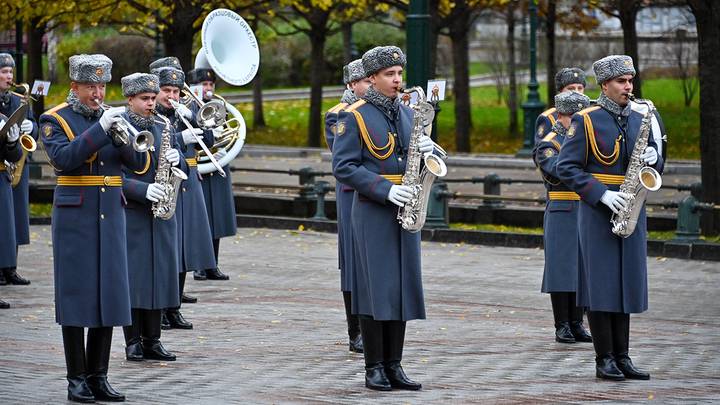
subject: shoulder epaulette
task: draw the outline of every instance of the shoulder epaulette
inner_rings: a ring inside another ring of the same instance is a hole
[[[343,110],[346,112],[350,112],[354,111],[361,106],[367,103],[366,102],[366,101],[361,99],[356,102],[352,104],[348,107]]]
[[[347,103],[341,102],[333,107],[327,111],[327,114],[333,114],[337,113],[348,105]]]
[[[75,135],[67,121],[58,113],[59,110],[69,105],[64,102],[48,110],[44,113],[55,118],[62,128],[68,139],[71,141],[75,139]],[[90,158],[85,161],[88,163],[92,163],[97,157],[97,152],[95,152]]]
[[[557,148],[558,152],[561,148],[561,144],[554,139],[557,135],[554,131],[551,131],[544,137],[542,141],[545,142],[550,142]]]
[[[69,105],[67,104],[69,103],[64,102],[44,112],[43,114],[46,114],[51,115],[57,111]]]
[[[576,113],[576,114],[581,115],[585,115],[589,113],[597,110],[601,108],[600,106],[591,106]]]
[[[555,106],[544,111],[541,115],[547,117],[552,114],[556,111],[556,110]]]

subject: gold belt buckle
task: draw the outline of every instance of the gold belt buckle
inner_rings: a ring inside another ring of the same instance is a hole
[[[110,186],[111,180],[109,176],[104,176],[103,180],[103,184],[106,186]]]

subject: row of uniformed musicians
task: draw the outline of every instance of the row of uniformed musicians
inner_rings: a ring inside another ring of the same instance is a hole
[[[545,263],[542,292],[550,293],[558,342],[593,341],[596,357],[596,377],[604,379],[650,379],[649,374],[636,368],[629,356],[629,314],[643,312],[648,309],[646,219],[644,206],[640,214],[636,230],[627,239],[616,235],[611,230],[610,217],[631,202],[630,196],[619,191],[638,137],[645,110],[630,100],[635,72],[632,59],[624,55],[611,55],[596,61],[593,68],[601,93],[593,106],[583,92],[586,79],[581,69],[569,68],[561,70],[556,77],[555,107],[543,113],[537,120],[534,159],[542,174],[548,194],[544,223]],[[641,153],[640,160],[662,172],[664,163],[665,132],[660,115],[654,110],[648,145]],[[582,327],[583,310],[587,312],[592,338]]]
[[[30,244],[29,229],[29,171],[28,166],[24,164],[19,182],[11,187],[11,180],[4,162],[15,163],[26,158],[17,142],[18,138],[13,135],[6,138],[4,145],[0,145],[0,153],[5,154],[9,152],[9,156],[0,156],[0,285],[28,285],[30,281],[19,275],[16,270],[18,246]],[[21,104],[27,96],[12,92],[14,79],[15,62],[12,56],[6,53],[0,53],[0,123],[4,123]],[[27,134],[36,139],[38,132],[32,109],[28,108],[26,116],[12,133]],[[9,308],[10,304],[0,299],[0,308]],[[21,154],[17,161],[11,160],[17,151]]]
[[[74,55],[70,59],[70,89],[66,101],[43,114],[39,122],[41,138],[57,177],[52,216],[56,320],[61,325],[67,367],[68,399],[80,402],[97,400],[122,401],[126,398],[110,386],[107,379],[109,355],[113,326],[123,326],[126,345],[126,358],[131,361],[150,359],[173,361],[176,357],[161,344],[161,311],[165,309],[171,327],[193,328],[179,313],[186,271],[205,272],[205,278],[222,275],[217,268],[217,250],[213,253],[213,229],[210,222],[219,212],[213,211],[212,200],[219,197],[211,191],[204,194],[197,169],[196,149],[198,136],[211,146],[217,131],[185,127],[177,115],[182,114],[195,126],[195,113],[183,105],[173,108],[170,100],[178,101],[186,78],[176,57],[163,58],[150,64],[150,73],[135,73],[122,78],[122,91],[127,100],[127,107],[102,107],[106,84],[111,78],[112,61],[104,55]],[[175,214],[168,221],[154,217],[151,205],[166,197],[166,189],[154,179],[160,159],[188,174],[178,193]],[[127,122],[137,131],[150,131],[154,137],[154,148],[143,153],[114,139],[110,130],[121,121]],[[213,81],[214,74],[196,70],[188,73],[198,81]],[[160,147],[164,135],[169,137],[169,149]],[[88,328],[86,346],[84,342],[84,328]]]
[[[406,60],[404,53],[396,46],[380,46],[367,51],[361,58],[345,66],[344,79],[347,88],[340,103],[326,113],[326,140],[332,152],[332,165],[337,184],[339,266],[350,341],[350,350],[365,353],[365,387],[375,390],[407,389],[419,390],[421,385],[407,377],[401,365],[407,320],[425,319],[424,297],[421,278],[420,235],[402,229],[396,218],[398,210],[410,199],[410,188],[401,185],[412,128],[413,111],[398,99]],[[431,139],[423,134],[418,141],[420,153],[431,153],[434,148]]]

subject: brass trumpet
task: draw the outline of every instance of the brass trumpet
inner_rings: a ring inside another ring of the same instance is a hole
[[[120,144],[125,145],[132,144],[132,146],[135,151],[143,153],[154,149],[154,136],[149,130],[138,131],[122,117],[121,121],[114,123],[108,131],[113,138],[114,142]],[[105,112],[111,107],[102,103],[97,99],[92,100],[97,103]]]
[[[188,103],[194,102],[198,104],[199,108],[196,121],[203,130],[212,129],[219,126],[223,126],[225,123],[227,112],[223,102],[215,100],[205,102],[196,96],[191,90],[185,82],[183,92],[190,102]]]

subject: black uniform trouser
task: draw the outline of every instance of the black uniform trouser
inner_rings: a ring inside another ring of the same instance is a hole
[[[556,326],[563,322],[582,322],[583,318],[583,308],[576,305],[576,292],[552,292],[550,294],[554,318]]]
[[[88,328],[87,339],[87,347],[85,347],[84,327],[62,326],[62,332],[64,349],[67,371],[67,379],[73,379],[97,376],[107,376],[112,338],[113,327]]]
[[[363,342],[365,363],[367,368],[375,367],[382,364],[386,366],[396,363],[401,363],[402,357],[406,325],[406,321],[378,321],[368,318],[360,317],[360,326]]]
[[[129,345],[142,342],[143,346],[147,346],[155,342],[159,341],[161,334],[161,309],[146,309],[132,308],[131,312],[132,318],[132,325],[123,327],[126,345]]]
[[[214,253],[216,264],[216,268],[218,267],[219,261],[219,252],[220,242],[220,238],[216,238],[218,239],[213,239],[213,243]]]
[[[182,297],[184,293],[184,290],[186,282],[186,278],[187,272],[180,272],[179,275],[179,303],[177,307],[167,309],[168,312],[175,312],[179,311],[180,308],[182,303]]]
[[[354,340],[360,333],[360,323],[359,319],[357,315],[352,314],[351,301],[351,292],[343,291],[344,307],[345,307],[347,327],[348,327],[348,335],[351,340]]]
[[[630,315],[623,313],[596,311],[588,311],[587,315],[589,324],[593,338],[593,343],[596,354],[596,359],[608,357],[621,358],[628,357],[629,339]]]

